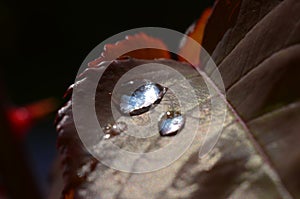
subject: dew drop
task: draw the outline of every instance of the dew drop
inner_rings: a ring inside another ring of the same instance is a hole
[[[159,104],[168,89],[159,84],[151,82],[145,82],[147,83],[143,85],[138,88],[133,92],[131,96],[123,95],[121,98],[120,109],[124,114],[128,114],[131,116],[139,115],[144,113],[150,110],[151,107],[156,104]]]
[[[108,139],[112,136],[109,134],[105,134],[103,138],[106,139]]]
[[[185,123],[185,119],[184,118],[181,114],[180,112],[170,111],[168,111],[162,116],[159,122],[159,132],[161,136],[173,136],[177,134],[183,127]]]
[[[117,123],[113,125],[111,129],[113,130],[111,131],[117,132],[119,134],[125,131],[126,129],[127,131],[127,126],[125,122],[117,122]]]
[[[116,122],[116,123],[112,125],[110,124],[105,125],[103,129],[104,129],[104,134],[105,134],[103,138],[106,139],[110,139],[112,137],[119,135],[125,131],[127,130],[127,124],[124,122]]]

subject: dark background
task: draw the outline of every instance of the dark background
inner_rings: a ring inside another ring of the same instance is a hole
[[[203,9],[212,4],[212,0],[178,1],[180,2],[164,0],[132,2],[122,1],[42,1],[35,0],[23,1],[9,0],[0,3],[0,26],[1,60],[0,65],[9,95],[13,101],[20,104],[33,101],[37,99],[52,96],[61,97],[68,85],[73,82],[78,68],[85,57],[95,46],[105,39],[118,33],[133,28],[151,26],[170,28],[184,33],[190,24],[200,16]]]
[[[4,88],[4,94],[10,103],[20,106],[45,98],[53,97],[63,103],[62,96],[69,85],[73,83],[78,69],[85,56],[98,44],[107,38],[122,31],[134,28],[151,26],[168,28],[183,32],[200,16],[204,8],[211,6],[214,0],[174,1],[165,0],[157,1],[139,1],[135,2],[125,1],[49,1],[27,0],[0,1],[0,83]],[[55,146],[56,135],[53,123],[54,114],[34,127],[24,141],[24,145],[26,149],[26,155],[42,192],[46,192],[48,188],[47,182],[49,170],[56,155]]]

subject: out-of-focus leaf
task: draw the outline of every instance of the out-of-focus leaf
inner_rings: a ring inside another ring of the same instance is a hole
[[[231,29],[236,23],[238,15],[240,11],[241,0],[218,0],[215,4],[213,10],[214,10],[214,14],[209,18],[205,28],[202,45],[205,46],[206,51],[211,54],[215,48],[218,43],[222,38],[228,29]]]
[[[178,56],[179,61],[186,61],[183,57],[187,58],[187,56],[192,63],[192,65],[197,66],[200,64],[200,45],[194,45],[197,43],[193,43],[189,40],[186,40],[184,37],[180,44],[179,58]],[[202,41],[206,24],[208,19],[211,14],[212,10],[211,8],[206,8],[203,12],[199,20],[192,24],[188,29],[185,34],[196,41],[201,45]]]
[[[57,128],[59,133],[58,144],[64,167],[64,177],[66,184],[63,195],[65,199],[72,197],[77,198],[202,198],[210,199],[227,198],[273,199],[278,198],[288,199],[293,198],[300,198],[300,182],[299,178],[300,152],[297,146],[300,139],[300,95],[299,84],[300,70],[298,66],[300,61],[300,2],[296,0],[287,0],[280,2],[276,0],[258,1],[242,0],[240,1],[219,1],[216,5],[204,37],[203,44],[213,56],[223,77],[226,90],[228,112],[224,125],[224,129],[216,146],[208,155],[201,159],[198,158],[199,146],[203,138],[203,134],[209,127],[209,118],[205,110],[200,117],[201,126],[195,140],[186,153],[175,162],[166,168],[154,172],[143,174],[135,174],[120,172],[107,167],[98,162],[86,152],[79,139],[72,118],[71,101],[58,113]],[[129,59],[112,62],[111,73],[107,73],[107,80],[114,78],[113,73],[117,76],[129,67],[148,62],[144,60]],[[85,96],[84,88],[93,80],[93,76],[102,70],[101,67],[90,69],[83,74],[82,79],[77,85]],[[102,93],[106,92],[107,87],[101,87],[97,89],[96,102],[97,114],[104,117],[107,112],[100,106],[105,97]],[[187,65],[176,61],[166,60],[153,61],[169,65],[181,65],[186,68]],[[208,96],[204,95],[200,102],[200,106],[209,106]],[[208,77],[214,77],[215,72],[203,68]],[[200,80],[198,90],[205,93],[205,86]],[[223,18],[225,25],[220,28],[218,21]],[[220,33],[212,34],[213,30]]]
[[[98,67],[99,64],[104,61],[111,61],[115,59],[115,57],[120,58],[129,56],[134,58],[141,59],[147,59],[168,58],[172,58],[165,44],[159,39],[151,37],[143,33],[138,33],[138,34],[127,36],[125,39],[114,44],[105,44],[104,51],[99,58],[89,63],[89,67]],[[138,49],[130,52],[127,52],[128,48],[133,49]],[[123,56],[119,57],[116,55],[120,54]]]

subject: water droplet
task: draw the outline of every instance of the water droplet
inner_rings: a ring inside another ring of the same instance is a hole
[[[131,96],[124,95],[121,97],[120,110],[125,114],[129,114],[130,116],[139,115],[146,112],[150,110],[151,107],[155,104],[159,104],[168,89],[159,84],[151,82],[147,82],[147,83],[141,86],[134,91]]]
[[[124,122],[118,122],[112,125],[110,124],[105,125],[104,130],[105,136],[104,134],[104,139],[108,139],[117,135],[119,135],[125,131],[127,130],[127,124]]]
[[[105,134],[103,138],[106,139],[108,139],[112,136],[109,134]]]
[[[161,136],[173,136],[177,134],[183,127],[185,123],[185,119],[184,118],[181,114],[180,112],[171,111],[167,111],[161,118],[159,124],[159,132]]]
[[[125,131],[126,129],[127,131],[127,126],[125,122],[118,122],[112,126],[112,129],[113,131],[118,133],[119,134]]]

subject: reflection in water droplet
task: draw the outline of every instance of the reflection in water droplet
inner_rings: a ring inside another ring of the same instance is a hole
[[[124,95],[121,97],[120,110],[125,114],[129,114],[130,116],[139,115],[146,112],[155,104],[159,104],[168,89],[164,87],[159,84],[151,82],[147,82],[147,83],[141,86],[133,92],[131,96]]]
[[[184,118],[180,113],[181,112],[169,111],[162,116],[159,122],[159,132],[161,136],[173,136],[177,134],[183,127],[185,123],[185,119]]]
[[[117,135],[119,135],[125,131],[127,130],[127,124],[124,122],[118,122],[112,125],[110,124],[108,124],[103,128],[105,134],[103,138],[106,139],[108,139]]]

